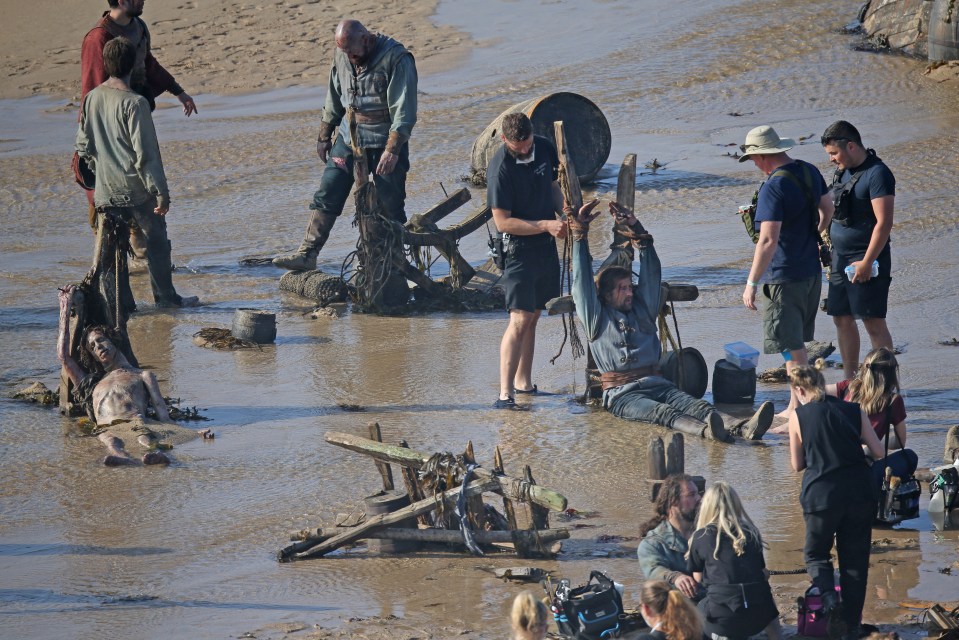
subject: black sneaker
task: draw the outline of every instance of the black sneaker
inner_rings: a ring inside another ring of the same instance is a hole
[[[498,399],[493,405],[493,409],[499,409],[519,411],[524,411],[528,408],[516,404],[513,397],[508,397],[505,399]]]

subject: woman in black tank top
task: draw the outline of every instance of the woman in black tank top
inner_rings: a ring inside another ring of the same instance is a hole
[[[830,637],[858,640],[867,583],[872,523],[876,513],[876,489],[862,444],[875,457],[882,457],[883,450],[867,416],[858,405],[826,396],[823,377],[817,368],[801,365],[789,373],[790,384],[800,404],[789,420],[790,455],[793,469],[798,472],[804,471],[800,499],[806,526],[804,553],[807,570],[814,584],[819,590],[829,619]],[[840,569],[841,602],[835,588],[831,553],[834,538]]]

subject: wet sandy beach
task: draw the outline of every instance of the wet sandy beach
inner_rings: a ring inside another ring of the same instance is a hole
[[[68,173],[76,117],[68,84],[38,71],[35,95],[30,72],[7,73],[0,102],[0,338],[0,637],[278,638],[283,637],[505,637],[508,603],[519,589],[480,569],[527,564],[507,555],[476,559],[457,552],[377,559],[360,548],[322,560],[280,565],[272,558],[293,530],[330,522],[379,488],[379,476],[370,461],[322,442],[325,431],[365,434],[367,421],[379,421],[387,442],[406,438],[414,449],[460,451],[470,439],[487,466],[498,443],[513,474],[530,464],[538,482],[566,494],[571,507],[600,514],[578,523],[557,561],[532,563],[579,582],[599,568],[624,584],[631,603],[640,582],[634,539],[599,543],[599,535],[633,537],[648,514],[644,461],[648,440],[666,431],[622,422],[571,401],[583,388],[583,364],[566,353],[550,366],[564,333],[558,318],[541,321],[534,381],[557,395],[534,398],[530,413],[494,412],[499,341],[507,318],[501,312],[310,319],[310,302],[278,291],[279,269],[238,266],[240,258],[286,250],[298,244],[321,169],[313,149],[330,47],[263,38],[264,56],[284,62],[263,87],[248,81],[256,66],[235,70],[243,86],[227,86],[228,70],[191,69],[180,55],[199,26],[174,23],[179,5],[153,2],[144,11],[161,59],[198,101],[200,116],[186,119],[168,102],[154,114],[173,197],[169,223],[179,291],[200,296],[205,306],[170,314],[152,309],[147,275],[134,275],[133,287],[141,308],[128,327],[136,354],[158,376],[163,392],[204,409],[218,438],[177,447],[169,469],[110,469],[99,466],[103,448],[55,412],[10,401],[13,390],[36,378],[55,388],[56,286],[82,279],[93,251],[83,197]],[[959,88],[924,80],[921,61],[856,52],[836,29],[856,15],[858,1],[672,3],[637,1],[444,0],[437,7],[397,2],[358,17],[404,42],[429,40],[437,53],[421,56],[420,117],[412,138],[407,213],[421,212],[461,185],[473,140],[505,107],[559,90],[582,93],[603,109],[613,133],[613,152],[591,191],[608,200],[616,191],[616,170],[627,152],[667,168],[637,178],[636,210],[655,238],[667,280],[697,284],[701,298],[676,306],[683,344],[700,349],[711,368],[727,342],[761,343],[761,319],[739,301],[752,250],[736,212],[761,180],[758,171],[725,156],[753,125],[771,123],[782,136],[813,138],[790,153],[830,173],[817,137],[836,118],[852,120],[897,176],[889,325],[900,356],[911,446],[924,466],[939,465],[945,431],[959,416],[959,349],[936,343],[959,335],[957,145]],[[735,485],[768,541],[767,566],[780,571],[802,567],[803,525],[785,438],[768,437],[764,447],[732,447],[687,441],[687,470]],[[873,536],[886,541],[872,558],[865,622],[908,621],[902,600],[957,599],[957,531],[935,532],[925,516]],[[253,306],[278,313],[278,339],[259,351],[223,353],[197,348],[190,337],[203,326],[229,327],[235,308]],[[335,274],[357,240],[349,204],[320,257],[320,268]],[[805,575],[774,577],[786,621],[795,623],[794,598],[806,587]],[[481,230],[461,243],[462,254],[475,266],[485,261],[486,234]],[[786,387],[760,384],[757,400],[786,404]],[[288,55],[310,60],[313,74],[296,81]],[[473,188],[473,201],[448,219],[452,224],[480,206],[486,193]],[[239,17],[257,8],[237,6],[231,29],[256,38]],[[88,15],[73,39],[76,47],[100,5],[84,0]],[[278,22],[300,10],[292,4],[267,6]],[[831,320],[820,315],[816,338],[835,339]],[[593,256],[605,257],[603,233],[593,233]],[[79,66],[67,51],[49,60],[67,65]],[[760,369],[779,365],[778,357],[761,356]],[[231,96],[239,89],[271,91]]]

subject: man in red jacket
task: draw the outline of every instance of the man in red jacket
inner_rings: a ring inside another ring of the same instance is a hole
[[[131,78],[131,88],[145,97],[150,103],[151,109],[155,107],[155,97],[167,91],[176,96],[183,106],[184,113],[187,117],[198,111],[193,99],[175,80],[173,76],[155,59],[150,50],[150,34],[144,21],[139,17],[143,12],[144,0],[107,0],[110,8],[84,38],[81,53],[81,99],[91,90],[108,79],[103,66],[103,46],[110,40],[119,36],[127,37],[137,49],[137,60]]]
[[[194,100],[176,81],[172,75],[151,55],[150,34],[145,23],[140,17],[143,11],[144,0],[108,0],[109,10],[105,11],[97,23],[84,37],[81,52],[81,101],[92,90],[108,79],[103,63],[103,48],[107,42],[119,36],[124,36],[135,46],[137,53],[136,63],[129,83],[133,90],[146,98],[152,111],[155,107],[155,98],[167,90],[180,101],[186,117],[198,112]],[[136,226],[131,226],[130,243],[136,258],[149,260],[145,236]],[[89,219],[91,227],[95,227],[95,210],[92,190],[86,191],[90,210]]]

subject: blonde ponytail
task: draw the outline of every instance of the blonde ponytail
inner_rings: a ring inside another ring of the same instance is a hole
[[[685,596],[662,581],[649,581],[644,584],[641,594],[641,601],[653,614],[659,618],[659,627],[669,640],[701,640],[703,632],[702,621],[699,612]]]

